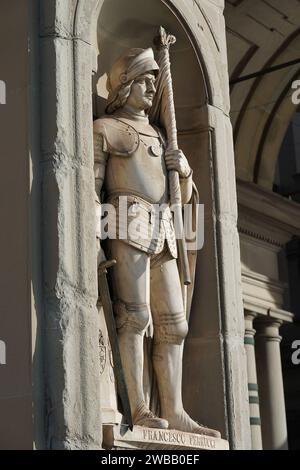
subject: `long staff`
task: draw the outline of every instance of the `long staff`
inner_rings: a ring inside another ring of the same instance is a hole
[[[176,42],[175,36],[167,33],[165,29],[161,26],[159,29],[159,34],[154,41],[158,51],[157,61],[160,69],[157,81],[157,94],[154,106],[151,112],[150,119],[152,120],[159,119],[161,123],[165,128],[167,134],[168,146],[168,150],[178,150],[178,145],[176,121],[170,58],[170,46]],[[182,270],[184,285],[190,285],[191,281],[189,265],[187,254],[184,229],[182,213],[182,202],[179,176],[178,172],[173,170],[169,172],[169,185],[171,205],[174,212],[174,222],[178,248],[180,265]]]

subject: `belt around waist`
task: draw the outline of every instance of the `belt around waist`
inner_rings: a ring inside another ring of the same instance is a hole
[[[150,202],[142,197],[137,195],[122,193],[118,193],[110,195],[107,199],[106,203],[112,204],[116,209],[121,208],[120,199],[124,197],[124,202],[126,203],[126,207],[131,209],[133,212],[137,212],[140,209],[149,213],[150,214],[155,215],[159,212],[160,219],[168,220],[169,221],[173,219],[169,204],[165,203],[162,204]]]

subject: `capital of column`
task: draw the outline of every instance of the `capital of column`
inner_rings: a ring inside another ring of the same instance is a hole
[[[257,338],[265,338],[266,341],[270,342],[274,341],[280,343],[282,339],[281,335],[279,334],[279,330],[283,323],[283,321],[278,319],[268,318],[262,318],[260,317],[256,322],[256,334]]]
[[[244,311],[245,325],[245,337],[251,338],[251,339],[255,337],[256,331],[253,326],[253,322],[258,315],[256,312],[249,310],[245,309]]]

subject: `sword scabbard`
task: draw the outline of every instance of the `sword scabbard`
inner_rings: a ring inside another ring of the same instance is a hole
[[[114,368],[113,366],[114,374],[116,379],[117,389],[123,408],[124,417],[131,431],[133,427],[132,417],[128,392],[123,369],[119,347],[116,327],[112,304],[111,300],[107,278],[107,270],[116,264],[116,260],[109,260],[101,263],[98,268],[98,283],[99,295],[103,309],[110,343],[113,357]]]

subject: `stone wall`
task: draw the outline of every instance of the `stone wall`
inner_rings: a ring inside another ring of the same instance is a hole
[[[6,104],[0,104],[1,160],[0,186],[1,196],[1,222],[0,241],[1,253],[0,340],[4,342],[6,347],[6,364],[0,365],[0,449],[31,449],[33,444],[31,368],[31,289],[30,282],[32,272],[30,238],[30,159],[29,136],[30,121],[28,111],[29,83],[29,61],[27,42],[29,26],[28,15],[29,1],[5,0],[1,4],[1,8],[0,25],[1,54],[0,59],[0,79],[6,84]]]
[[[92,75],[102,66],[101,55],[109,54],[110,48],[98,50],[97,38],[113,25],[114,13],[104,27],[101,21],[105,8],[118,0],[43,0],[40,4],[40,29],[33,39],[40,50],[40,77],[32,78],[32,82],[41,84],[30,97],[40,110],[41,135],[37,153],[38,123],[34,127],[34,154],[31,177],[34,188],[31,234],[42,235],[43,275],[39,275],[39,261],[34,248],[30,259],[34,260],[32,322],[30,327],[30,303],[18,303],[28,307],[28,316],[23,311],[17,318],[26,318],[28,335],[21,338],[27,344],[22,359],[28,364],[20,369],[27,372],[27,400],[31,403],[30,365],[31,351],[29,335],[31,329],[33,338],[34,413],[36,446],[57,449],[93,449],[102,447],[101,424],[100,368],[98,344],[97,280],[95,252],[93,151],[92,146]],[[245,354],[243,343],[244,329],[241,289],[239,243],[236,225],[237,215],[232,133],[229,115],[229,95],[223,0],[151,0],[153,13],[152,22],[140,12],[138,16],[152,29],[160,19],[184,41],[187,56],[179,49],[174,61],[175,89],[181,145],[190,152],[201,200],[205,205],[205,246],[199,257],[196,292],[185,356],[185,381],[184,394],[187,409],[198,419],[210,426],[221,430],[224,438],[229,438],[231,448],[249,448],[250,435]],[[21,215],[28,214],[28,189],[30,178],[25,182],[24,175],[29,173],[28,152],[22,162],[23,170],[12,168],[12,174],[20,172],[20,187],[24,188]],[[29,262],[28,240],[23,237],[24,251],[15,254],[17,263],[23,260],[23,281],[28,278],[25,268]],[[137,38],[136,30],[127,27],[118,37]],[[189,87],[183,79],[184,57],[188,57]],[[40,222],[37,203],[39,190],[42,190],[42,218]],[[18,230],[7,232],[19,234],[30,221],[19,221]],[[41,317],[39,302],[41,290],[43,294],[44,322]],[[128,11],[142,2],[127,1]],[[23,295],[30,296],[29,282],[23,289]],[[15,186],[9,185],[10,195],[16,197]],[[194,381],[193,390],[189,385],[192,372]],[[19,141],[22,152],[29,147]],[[40,382],[45,376],[45,390]],[[18,311],[11,306],[9,313]],[[29,443],[33,434],[27,433]]]

